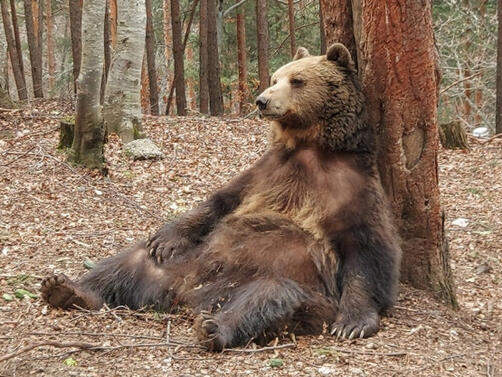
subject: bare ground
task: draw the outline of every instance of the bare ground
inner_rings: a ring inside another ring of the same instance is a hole
[[[371,339],[338,342],[326,333],[319,337],[280,338],[275,348],[258,352],[251,346],[244,350],[210,354],[197,347],[194,341],[190,313],[172,315],[150,312],[134,312],[124,308],[94,312],[65,312],[48,308],[39,298],[16,299],[14,292],[21,288],[37,295],[41,279],[52,272],[64,272],[75,277],[85,272],[84,261],[102,259],[138,239],[146,238],[165,220],[203,200],[207,194],[256,160],[266,147],[267,126],[262,122],[237,119],[206,119],[201,117],[148,119],[146,131],[164,151],[166,158],[161,161],[130,161],[122,154],[119,140],[111,138],[106,151],[110,174],[105,179],[67,164],[62,153],[56,151],[58,120],[65,111],[64,106],[41,101],[29,110],[0,113],[0,296],[0,321],[0,359],[18,351],[18,355],[0,363],[0,376],[42,375],[47,376],[97,376],[106,375],[139,376],[157,375],[176,376],[256,375],[283,376],[502,376],[502,150],[499,138],[484,144],[474,143],[471,152],[441,150],[439,163],[443,206],[446,212],[452,262],[461,310],[454,312],[443,306],[425,293],[402,284],[398,304],[383,321],[382,330]],[[453,225],[452,220],[466,217],[468,226]],[[22,347],[53,342],[22,353]],[[81,350],[90,347],[101,347],[96,350]]]

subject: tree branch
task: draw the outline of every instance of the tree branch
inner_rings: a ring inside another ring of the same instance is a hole
[[[241,0],[240,2],[235,4],[230,7],[225,11],[223,13],[223,17],[227,16],[231,11],[237,8],[246,2],[248,0]]]

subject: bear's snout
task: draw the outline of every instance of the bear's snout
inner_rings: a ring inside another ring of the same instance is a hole
[[[258,107],[260,111],[262,111],[266,109],[268,104],[270,101],[270,99],[260,95],[261,96],[258,96],[256,100],[256,104]]]

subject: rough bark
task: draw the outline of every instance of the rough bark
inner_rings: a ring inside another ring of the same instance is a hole
[[[74,88],[75,94],[77,91],[77,81],[79,76],[81,64],[82,56],[82,0],[69,0],[70,29],[72,48],[73,68]]]
[[[205,114],[209,113],[208,67],[207,63],[208,59],[207,40],[207,4],[208,0],[200,0],[200,9],[199,13],[200,17],[199,26],[199,108],[200,112]]]
[[[326,40],[326,31],[325,27],[323,9],[322,4],[322,0],[319,0],[319,10],[320,30],[320,44],[321,54],[325,54],[327,49]]]
[[[27,100],[27,95],[26,84],[19,64],[20,58],[19,58],[13,33],[7,5],[5,0],[0,0],[1,9],[2,17],[9,55],[16,85],[19,100]]]
[[[47,40],[47,58],[48,62],[49,84],[49,90],[54,89],[55,71],[54,42],[53,36],[54,32],[54,28],[52,14],[52,0],[46,0],[45,6],[46,12],[46,18]]]
[[[267,0],[256,0],[256,13],[257,33],[258,55],[258,69],[259,83],[258,92],[260,93],[264,91],[269,85],[268,51],[269,40],[267,13]]]
[[[367,99],[370,122],[376,129],[380,142],[378,162],[383,184],[390,199],[402,239],[403,257],[401,272],[402,279],[416,287],[431,290],[451,305],[457,307],[455,292],[449,262],[449,252],[444,230],[444,216],[440,208],[437,163],[438,137],[437,112],[439,78],[434,43],[430,2],[402,2],[395,0],[384,2],[368,2],[361,0],[353,0],[353,10],[356,41],[359,52],[359,66]]]
[[[288,0],[288,13],[290,44],[290,52],[292,58],[296,53],[296,44],[295,29],[294,8],[294,0]]]
[[[110,7],[110,1],[106,1],[105,9],[104,22],[104,66],[101,85],[100,94],[100,103],[104,104],[106,86],[108,78],[109,71],[111,63],[111,30]]]
[[[98,169],[103,172],[103,145],[105,132],[100,103],[100,89],[104,58],[103,50],[105,1],[100,0],[86,0],[84,4],[82,24],[82,54],[80,74],[78,80],[76,119],[72,149],[72,157],[73,161],[90,169]]]
[[[224,112],[222,92],[220,78],[219,56],[217,36],[217,27],[216,23],[217,13],[217,4],[218,0],[208,0],[207,10],[208,26],[207,34],[208,36],[207,41],[208,63],[208,84],[210,109],[211,115],[216,116],[222,115]]]
[[[171,19],[170,4],[170,0],[164,0],[163,5],[163,24],[164,46],[164,51],[166,67],[165,67],[167,74],[166,87],[171,89],[173,81],[173,75],[170,68],[171,68],[172,55],[171,53],[172,49],[172,45],[171,34],[172,36],[171,27]],[[165,114],[169,115],[170,108],[164,95],[163,103],[166,103]]]
[[[32,0],[24,0],[25,21],[29,50],[33,87],[33,93],[36,98],[43,98],[42,67],[42,46],[39,46],[39,33],[35,28]],[[41,25],[37,28],[37,29],[41,29]]]
[[[117,44],[118,32],[117,30],[118,26],[118,11],[117,0],[109,0],[109,7],[110,29],[110,40],[111,46],[112,48],[116,48]]]
[[[150,114],[155,115],[159,115],[158,91],[156,67],[155,56],[155,38],[153,29],[152,0],[145,0],[146,16],[147,17],[146,22],[146,52],[148,72],[149,92]]]
[[[114,51],[105,94],[105,101],[103,109],[103,114],[109,131],[116,132],[124,142],[129,142],[140,136],[141,124],[141,71],[145,46],[146,12],[143,2],[135,0],[123,0],[119,5],[117,19],[117,46]]]
[[[496,83],[496,134],[502,133],[502,0],[498,0],[498,29],[497,52],[497,60]]]
[[[178,0],[171,0],[171,14],[172,34],[174,65],[174,83],[176,90],[176,106],[178,115],[186,115],[186,96],[185,89],[184,66],[184,51],[182,40],[182,27],[179,2]]]
[[[245,106],[247,102],[248,94],[249,91],[247,83],[247,61],[246,40],[245,17],[244,8],[240,7],[237,12],[236,30],[237,38],[238,62],[238,90],[239,110],[239,114],[243,115],[245,111]],[[241,0],[236,0],[237,4]]]
[[[26,86],[26,82],[24,68],[24,63],[22,51],[22,45],[20,35],[19,26],[17,18],[17,13],[15,4],[15,0],[10,0],[10,5],[12,21],[12,25],[14,33],[17,55],[19,60],[19,64],[22,77],[24,83]]]

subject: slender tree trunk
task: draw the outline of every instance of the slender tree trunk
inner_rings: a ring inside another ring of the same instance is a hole
[[[323,11],[322,0],[319,0],[319,10],[320,30],[320,40],[321,54],[325,54],[327,49],[326,40],[326,33],[324,17]]]
[[[269,85],[268,51],[269,42],[267,11],[267,0],[256,0],[256,13],[257,33],[258,55],[258,67],[259,85],[258,92],[260,93],[264,91]]]
[[[74,89],[75,93],[77,92],[77,81],[79,76],[82,56],[82,0],[69,0],[70,29],[71,35],[72,49],[73,67]]]
[[[502,133],[502,0],[498,0],[498,29],[497,52],[497,59],[496,88],[496,134]]]
[[[118,134],[124,142],[129,142],[140,136],[141,124],[141,70],[145,46],[146,12],[143,2],[135,0],[124,0],[119,3],[117,25],[117,45],[115,49],[106,90],[103,113],[108,129]]]
[[[54,43],[53,34],[54,34],[54,30],[52,14],[52,0],[46,0],[46,17],[47,39],[47,58],[48,62],[49,84],[49,90],[52,91],[54,87],[55,73]]]
[[[104,104],[105,95],[106,89],[106,85],[108,80],[108,76],[111,63],[111,31],[110,8],[110,2],[111,1],[107,0],[105,5],[104,26],[104,66],[102,79],[100,93],[100,103]]]
[[[177,115],[186,115],[186,97],[185,90],[184,67],[184,55],[182,39],[182,25],[179,4],[179,0],[171,0],[171,12],[172,34],[173,47],[174,65],[174,76],[176,92],[176,99]]]
[[[291,58],[292,56],[293,58],[296,53],[296,40],[295,33],[294,4],[294,0],[288,0],[288,16],[289,22],[290,44],[290,48]]]
[[[17,51],[16,44],[13,33],[10,18],[8,12],[7,5],[5,0],[0,0],[1,9],[2,17],[7,44],[8,49],[12,68],[16,85],[19,100],[26,100],[27,96],[26,83],[24,79],[19,62],[20,58]]]
[[[19,61],[19,65],[22,76],[23,81],[26,85],[23,56],[22,51],[22,46],[19,29],[17,17],[17,13],[15,4],[15,0],[10,0],[10,5],[13,29],[16,46],[17,54]]]
[[[172,87],[173,81],[173,74],[171,69],[172,55],[172,42],[171,38],[172,34],[171,21],[170,0],[164,0],[163,7],[163,23],[164,45],[164,51],[167,77],[166,84],[166,89],[168,90]],[[163,101],[166,105],[165,114],[169,116],[170,106],[168,96],[164,94]]]
[[[197,100],[195,92],[195,83],[194,81],[191,77],[187,79],[187,88],[188,96],[187,100],[188,104],[188,108],[189,110],[193,110],[197,108]],[[194,56],[192,47],[189,44],[186,48],[186,58],[188,65],[193,65],[194,63]]]
[[[104,24],[105,2],[101,0],[85,0],[83,13],[81,74],[78,79],[76,124],[72,148],[72,157],[75,162],[88,168],[103,171],[103,145],[105,132],[100,103],[100,90],[104,58],[103,54]]]
[[[455,292],[450,268],[448,244],[444,232],[444,216],[440,208],[437,163],[438,135],[437,114],[439,78],[433,34],[431,8],[430,2],[403,2],[396,0],[384,2],[368,2],[361,0],[353,0],[354,27],[359,56],[359,66],[367,99],[370,123],[375,127],[381,143],[378,160],[382,182],[391,201],[397,224],[403,243],[402,279],[417,287],[431,290],[451,305],[457,307]]]
[[[150,114],[150,103],[149,98],[150,92],[149,85],[148,70],[146,54],[146,50],[142,61],[141,76],[141,101],[140,99],[142,112],[144,114]]]
[[[159,115],[159,107],[157,79],[155,56],[156,50],[155,43],[155,39],[153,27],[152,4],[151,0],[145,0],[146,14],[146,53],[148,70],[149,92],[150,114],[155,115]]]
[[[224,112],[223,100],[221,86],[220,78],[219,55],[217,37],[216,17],[217,17],[217,0],[208,0],[207,13],[208,22],[207,39],[208,65],[208,80],[209,98],[211,115],[216,116],[222,115]]]
[[[38,98],[43,98],[41,54],[41,46],[38,45],[39,32],[35,28],[32,0],[24,0],[25,20],[29,50],[31,67],[33,87],[34,96]]]
[[[205,114],[209,113],[208,66],[207,31],[208,33],[207,22],[207,4],[208,0],[200,0],[200,5],[199,38],[199,108],[200,112]]]
[[[238,60],[238,90],[239,112],[240,115],[243,115],[245,110],[245,105],[247,101],[248,96],[247,73],[247,61],[246,40],[245,17],[244,8],[240,7],[237,11],[237,18],[236,25]],[[240,0],[236,0],[237,4]]]

